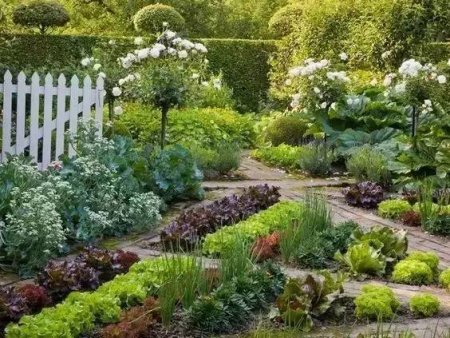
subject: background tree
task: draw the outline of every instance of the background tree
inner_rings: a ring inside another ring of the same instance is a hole
[[[37,27],[41,34],[45,34],[50,27],[61,27],[67,24],[70,20],[69,15],[65,8],[61,4],[54,2],[35,1],[27,5],[21,5],[16,8],[13,13],[13,23],[27,27]]]

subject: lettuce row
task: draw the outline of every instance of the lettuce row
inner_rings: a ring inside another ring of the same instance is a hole
[[[7,338],[75,338],[95,328],[95,324],[105,324],[117,322],[121,313],[121,309],[141,303],[170,277],[170,273],[174,268],[183,271],[193,265],[188,261],[195,258],[182,257],[174,259],[162,257],[155,259],[141,261],[133,265],[128,273],[116,276],[113,280],[105,283],[94,292],[72,292],[62,303],[50,308],[45,309],[37,315],[29,315],[22,317],[18,324],[9,324],[5,331]]]
[[[259,236],[267,235],[277,230],[283,230],[295,219],[299,219],[301,215],[303,208],[301,203],[290,201],[282,201],[261,212],[250,217],[246,220],[238,223],[232,226],[224,227],[214,233],[207,235],[204,241],[202,249],[204,254],[213,255],[219,255],[232,246],[233,242],[238,239],[250,243]]]

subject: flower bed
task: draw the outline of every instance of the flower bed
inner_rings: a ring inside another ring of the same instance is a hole
[[[276,204],[266,210],[255,215],[244,221],[238,223],[233,226],[225,227],[214,233],[207,235],[203,244],[203,252],[210,255],[215,255],[223,253],[234,241],[238,240],[249,243],[254,240],[259,236],[263,236],[275,231],[284,229],[295,219],[301,217],[302,205],[296,202],[285,202],[283,201]]]
[[[234,195],[224,198],[205,207],[201,207],[190,210],[182,214],[168,225],[161,233],[161,239],[166,248],[176,248],[181,247],[187,249],[192,248],[198,244],[200,239],[210,233],[212,233],[222,227],[231,225],[237,222],[241,221],[262,210],[266,209],[278,201],[280,196],[278,187],[271,187],[265,185],[247,188],[242,195],[238,196]]]

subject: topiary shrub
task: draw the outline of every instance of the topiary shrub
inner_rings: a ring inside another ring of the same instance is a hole
[[[291,33],[298,22],[301,18],[302,12],[303,14],[302,4],[298,3],[293,3],[279,9],[271,18],[269,22],[269,30],[272,35],[277,38],[281,38]]]
[[[420,261],[414,260],[403,260],[398,263],[394,266],[394,270],[392,274],[392,280],[397,283],[401,283],[415,285],[430,285],[433,281],[433,272],[431,268],[425,263]]]
[[[66,25],[70,19],[69,15],[65,8],[60,4],[56,2],[35,1],[27,5],[21,5],[16,8],[13,13],[13,23],[27,27],[38,28],[41,34],[45,34],[50,27],[60,27]]]
[[[278,146],[282,144],[296,146],[302,143],[304,135],[308,128],[307,122],[301,119],[300,117],[292,115],[288,115],[286,116],[281,116],[274,119],[269,123],[264,132],[264,137],[265,141],[270,142],[274,146]]]
[[[153,34],[158,33],[162,31],[165,23],[167,23],[170,28],[175,31],[182,31],[184,27],[185,23],[184,19],[178,11],[173,7],[161,4],[153,4],[145,7],[141,9],[135,14],[134,19],[134,24],[135,30],[139,33],[148,33]]]
[[[388,200],[381,202],[378,206],[378,214],[382,217],[396,220],[397,219],[401,218],[403,214],[407,212],[412,210],[412,207],[407,201],[403,200]]]
[[[440,303],[437,297],[430,294],[422,293],[413,296],[410,300],[409,306],[414,315],[422,317],[431,317],[439,312]]]
[[[354,302],[356,306],[355,313],[356,317],[360,319],[369,319],[376,320],[392,318],[396,310],[399,308],[400,304],[393,292],[389,287],[373,284],[363,286],[362,293],[355,298]]]
[[[450,289],[450,268],[445,269],[447,270],[442,271],[439,277],[439,282],[441,286],[447,289]]]

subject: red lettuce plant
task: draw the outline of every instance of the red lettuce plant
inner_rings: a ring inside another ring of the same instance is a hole
[[[384,200],[384,191],[382,187],[378,184],[374,182],[366,181],[367,182],[362,182],[343,189],[342,192],[344,194],[346,202],[350,205],[364,208],[369,209],[376,208],[380,202]]]
[[[420,227],[421,225],[421,217],[420,213],[411,210],[404,213],[401,218],[404,225],[414,227]]]
[[[231,225],[243,220],[254,214],[266,209],[279,201],[280,196],[278,187],[270,187],[266,184],[247,188],[242,195],[238,196],[234,195],[226,197],[220,200],[206,206],[193,209],[183,213],[176,219],[169,224],[161,233],[161,240],[166,248],[180,248],[191,249],[198,243],[200,239],[208,234],[214,232],[221,227]]]
[[[252,255],[256,260],[260,262],[273,258],[278,254],[279,248],[280,239],[281,237],[279,232],[275,232],[269,235],[257,238],[255,242],[252,247]]]

